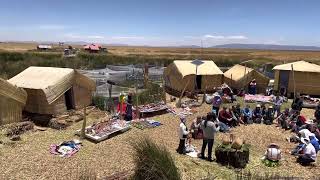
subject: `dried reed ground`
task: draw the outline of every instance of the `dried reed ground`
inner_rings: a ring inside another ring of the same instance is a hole
[[[97,144],[87,141],[83,141],[83,147],[76,155],[70,158],[62,158],[52,155],[48,151],[50,144],[72,139],[79,137],[74,136],[74,132],[81,127],[82,121],[73,125],[66,130],[60,131],[50,129],[44,132],[29,132],[21,136],[23,141],[10,145],[3,145],[0,148],[0,179],[77,179],[79,176],[79,172],[87,170],[95,171],[99,177],[110,175],[113,173],[133,169],[132,150],[130,143],[136,139],[144,136],[148,136],[153,139],[156,143],[164,145],[171,151],[181,172],[184,179],[198,179],[206,176],[210,174],[217,177],[217,179],[234,179],[236,171],[231,168],[221,166],[216,163],[212,163],[186,156],[178,155],[175,151],[178,144],[178,137],[177,128],[179,124],[178,118],[170,114],[166,114],[153,118],[165,124],[157,128],[142,130],[132,128],[130,131]],[[274,126],[258,125],[251,125],[249,126],[243,126],[233,129],[233,133],[237,136],[243,138],[252,145],[250,153],[250,161],[245,170],[249,170],[256,173],[280,173],[283,175],[289,175],[308,178],[320,175],[320,167],[303,167],[295,163],[295,158],[286,153],[295,146],[284,140],[291,134],[278,129]],[[279,144],[283,150],[285,159],[280,167],[274,168],[270,168],[263,165],[260,160],[266,149],[266,147],[270,142],[275,142]],[[205,115],[210,109],[209,105],[204,105],[198,109],[198,113],[188,117],[188,123],[198,115]],[[94,112],[89,115],[88,120],[88,124],[98,120],[104,113]],[[225,134],[219,133],[216,137],[216,146]],[[201,147],[201,140],[194,140],[193,144],[199,148]],[[310,118],[314,112],[311,110],[303,110]],[[0,138],[3,142],[9,141],[2,135]]]

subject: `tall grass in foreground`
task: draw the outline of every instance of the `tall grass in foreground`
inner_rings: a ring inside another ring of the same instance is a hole
[[[163,146],[159,146],[153,142],[148,138],[143,138],[132,144],[135,151],[134,155],[135,169],[133,179],[138,180],[143,180],[147,179],[152,180],[180,180],[181,176],[169,151]]]

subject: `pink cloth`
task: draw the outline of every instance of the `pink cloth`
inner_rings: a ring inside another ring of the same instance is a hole
[[[271,102],[272,100],[272,96],[256,95],[245,94],[244,98],[245,102],[266,102],[264,103],[268,102]]]

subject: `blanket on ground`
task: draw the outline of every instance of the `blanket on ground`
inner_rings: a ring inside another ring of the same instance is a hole
[[[81,142],[77,140],[73,140],[71,141],[65,141],[59,144],[52,144],[50,147],[50,153],[55,155],[59,155],[61,157],[70,157],[77,153],[80,149],[81,145]]]

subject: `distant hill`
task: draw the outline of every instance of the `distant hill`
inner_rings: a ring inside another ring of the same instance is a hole
[[[201,48],[201,46],[195,45],[182,45],[180,46],[176,46],[174,47],[181,48]]]
[[[264,44],[223,44],[225,45],[220,45],[212,46],[212,48],[219,48],[238,49],[249,49],[268,50],[298,50],[315,51],[320,51],[320,47],[314,46],[306,46],[288,45],[282,45]]]

